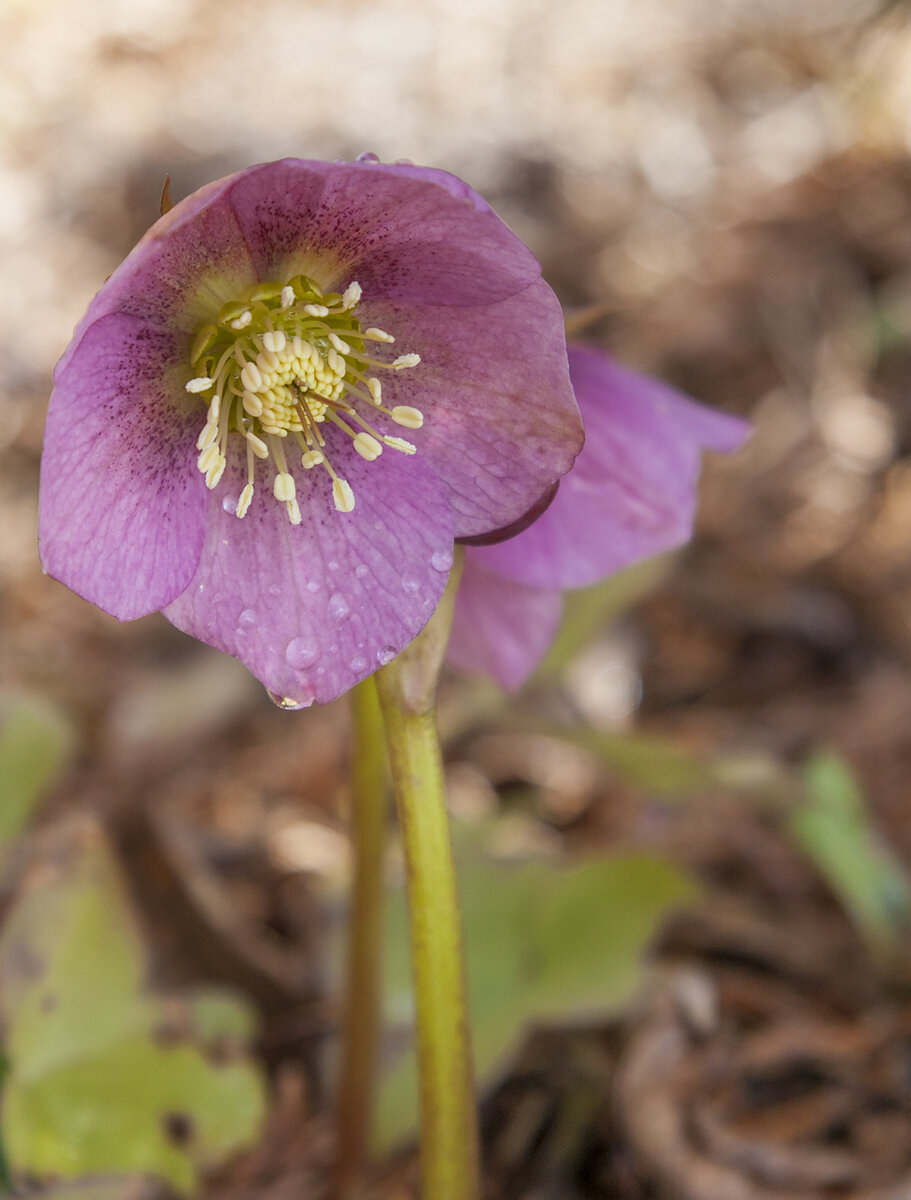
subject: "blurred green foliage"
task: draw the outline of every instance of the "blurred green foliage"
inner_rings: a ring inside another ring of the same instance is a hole
[[[96,824],[73,821],[31,872],[0,936],[0,1005],[10,1069],[3,1094],[2,1134],[11,1170],[40,1178],[75,1179],[85,1176],[138,1172],[158,1174],[183,1193],[194,1191],[200,1170],[213,1166],[256,1138],[266,1107],[263,1081],[240,1043],[251,1029],[249,1013],[237,999],[205,993],[195,997],[165,999],[145,991],[146,958],[112,854]]]
[[[694,899],[698,890],[690,877],[667,861],[644,855],[591,859],[570,865],[538,861],[498,861],[486,855],[477,836],[459,838],[458,863],[465,938],[474,1057],[479,1078],[483,1083],[514,1048],[528,1025],[604,1016],[628,1000],[641,981],[643,954],[663,917],[673,908]],[[413,1012],[405,901],[400,889],[389,898],[386,928],[386,1011],[392,1026],[410,1024]],[[377,1140],[386,1147],[415,1129],[417,1114],[416,1068],[413,1053],[407,1052],[392,1067],[383,1084],[379,1100]]]
[[[900,949],[911,930],[911,887],[907,874],[895,853],[876,833],[863,794],[849,768],[834,754],[820,754],[812,759],[806,766],[806,799],[790,816],[789,827],[795,839],[814,863],[838,897],[875,954],[890,957]]]
[[[0,694],[0,848],[22,830],[36,805],[62,771],[72,749],[74,738],[68,722],[56,708],[40,698],[20,693]]]

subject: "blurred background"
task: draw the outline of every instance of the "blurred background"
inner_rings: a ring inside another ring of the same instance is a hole
[[[478,680],[447,679],[441,715],[478,946],[518,943],[530,871],[552,871],[579,944],[564,964],[566,935],[522,950],[555,965],[536,1001],[517,961],[513,988],[481,985],[485,1145],[493,1197],[862,1198],[911,1195],[911,1015],[908,960],[911,845],[911,31],[907,4],[852,0],[259,0],[5,0],[0,1],[0,503],[0,914],[0,1033],[11,1064],[0,1123],[19,1187],[48,1187],[55,1176],[112,1177],[91,1199],[193,1191],[240,1198],[323,1195],[330,1152],[328,1061],[337,1015],[334,968],[348,872],[345,804],[348,727],[344,702],[297,715],[278,712],[239,664],[182,636],[157,615],[123,627],[41,575],[36,553],[38,463],[51,371],[93,293],[157,215],[165,175],[174,199],[250,163],[280,157],[408,159],[456,172],[484,194],[542,261],[576,334],[714,406],[751,417],[755,436],[739,455],[707,462],[694,545],[574,599],[562,638],[539,676],[511,701]],[[63,999],[94,970],[99,991],[159,1005],[142,1046],[152,1066],[128,1069],[110,1046],[105,1076],[80,1041]],[[389,1042],[390,1078],[376,1195],[413,1194],[402,1034]],[[50,1109],[61,1095],[99,1121],[101,1147]],[[178,1041],[197,1050],[193,1079],[173,1079],[162,1055]],[[407,1025],[406,971],[390,964],[390,1021]],[[92,1087],[45,1062],[54,1037],[63,1061],[90,1059]],[[139,1114],[128,1138],[111,1114],[115,1092]],[[211,1131],[204,1117],[228,1091],[234,1098]],[[58,974],[45,998],[40,963]],[[146,1095],[136,1080],[169,1078]],[[54,1029],[22,1021],[44,1011]],[[395,900],[390,941],[402,933]]]

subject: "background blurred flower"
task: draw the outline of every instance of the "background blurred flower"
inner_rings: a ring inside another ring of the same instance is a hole
[[[291,159],[255,167],[200,189],[157,222],[99,292],[57,368],[42,461],[40,532],[42,562],[49,573],[121,620],[161,609],[176,626],[240,660],[290,706],[332,699],[395,655],[424,625],[441,595],[452,560],[452,537],[476,534],[511,523],[570,467],[581,441],[581,425],[568,377],[560,307],[541,277],[538,261],[466,184],[441,171],[366,161],[336,165]]]
[[[692,533],[702,449],[729,452],[742,445],[750,427],[738,418],[707,409],[657,381],[622,368],[600,350],[574,345],[569,351],[570,373],[586,429],[585,446],[546,512],[522,534],[494,545],[467,546],[449,650],[449,662],[458,668],[490,675],[508,690],[519,686],[544,656],[556,632],[562,609],[562,590],[590,585],[637,561],[685,543]]]

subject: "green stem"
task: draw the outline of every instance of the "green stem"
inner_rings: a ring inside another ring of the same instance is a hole
[[[347,956],[347,975],[342,1026],[343,1034],[337,1112],[337,1145],[335,1196],[342,1200],[361,1179],[367,1158],[380,1026],[381,998],[383,879],[388,790],[383,725],[374,679],[370,676],[352,691],[353,757],[352,763],[351,818],[354,867]]]
[[[422,1177],[425,1200],[475,1200],[479,1193],[478,1139],[465,986],[461,925],[444,790],[443,767],[435,717],[436,685],[445,650],[458,575],[457,569],[439,608],[424,632],[396,659],[376,675],[406,861],[412,960],[417,1020]]]

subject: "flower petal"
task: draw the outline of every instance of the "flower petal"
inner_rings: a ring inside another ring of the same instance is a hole
[[[532,527],[511,540],[471,550],[488,569],[534,586],[583,587],[639,560],[684,543],[691,535],[697,496],[697,486],[702,448],[730,452],[748,437],[749,426],[740,419],[702,407],[659,382],[623,369],[597,349],[576,347],[570,348],[570,373],[586,426],[586,444],[550,507]]]
[[[154,223],[95,296],[56,369],[55,377],[65,368],[87,330],[103,316],[116,311],[141,317],[144,323],[189,334],[202,322],[211,321],[222,305],[256,282],[249,250],[226,199],[226,189],[234,176],[208,184],[189,196]]]
[[[370,168],[376,171],[388,171],[399,175],[431,182],[445,188],[456,198],[469,201],[479,212],[493,212],[491,205],[462,179],[442,169],[418,166],[407,162],[398,162],[391,164],[379,162],[370,162]]]
[[[122,621],[157,610],[181,592],[197,567],[203,536],[205,486],[195,466],[195,437],[201,424],[198,413],[174,406],[185,376],[182,340],[124,314],[111,314],[91,324],[58,376],[48,415],[41,469],[40,552],[45,571]]]
[[[289,159],[252,168],[238,176],[230,188],[230,201],[250,247],[260,278],[287,279],[300,272],[311,275],[325,286],[342,288],[354,279],[371,295],[448,305],[492,303],[517,293],[540,276],[540,265],[528,249],[487,206],[479,206],[467,184],[459,191],[452,182],[416,176],[413,168],[364,162],[335,164]]]
[[[487,571],[479,562],[474,549],[468,549],[455,606],[451,636],[446,661],[457,669],[490,676],[507,690],[515,690],[524,682],[545,655],[557,630],[562,610],[562,598],[559,590],[530,587]]]
[[[383,394],[387,405],[415,406],[425,414],[424,427],[408,437],[446,485],[457,537],[469,537],[507,526],[524,515],[550,486],[569,470],[582,442],[581,420],[568,376],[561,310],[553,292],[541,279],[520,294],[498,304],[453,310],[429,305],[363,300],[364,322],[395,331],[402,349],[421,354],[419,367],[383,376]]]
[[[334,510],[326,472],[294,470],[303,523],[292,527],[283,506],[260,481],[248,515],[239,520],[231,509],[247,479],[237,451],[210,503],[204,545],[198,570],[186,589],[163,613],[181,630],[238,658],[272,692],[301,705],[332,700],[391,659],[422,629],[442,595],[452,561],[451,519],[440,485],[429,469],[417,459],[385,454],[380,462],[369,464],[357,456],[341,432],[326,430],[329,455],[337,471],[353,488],[357,507],[346,515]]]

